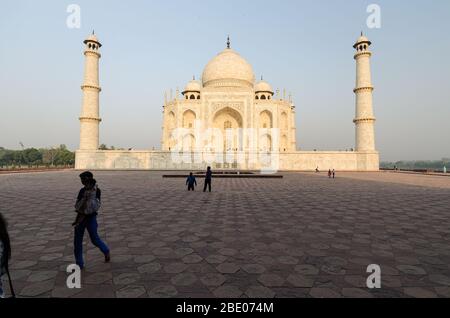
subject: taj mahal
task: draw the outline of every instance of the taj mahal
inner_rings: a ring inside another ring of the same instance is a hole
[[[200,80],[192,79],[181,92],[165,94],[162,119],[161,150],[99,150],[100,107],[99,98],[101,90],[99,79],[99,64],[101,43],[94,33],[84,41],[85,65],[82,108],[80,118],[80,146],[76,153],[75,169],[112,170],[185,170],[204,169],[208,166],[218,170],[308,171],[335,169],[339,171],[379,171],[379,154],[376,150],[372,96],[374,88],[371,81],[370,52],[371,42],[362,33],[354,45],[356,66],[355,113],[353,120],[355,127],[355,147],[350,151],[298,151],[296,137],[296,109],[291,96],[286,97],[286,93],[275,90],[265,79],[256,80],[251,64],[232,48],[229,37],[225,49],[207,63]]]

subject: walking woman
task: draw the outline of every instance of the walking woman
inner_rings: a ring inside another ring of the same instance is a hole
[[[90,172],[85,172],[80,175],[81,182],[84,186],[79,192],[75,206],[77,214],[76,221],[72,224],[75,228],[74,243],[74,252],[77,265],[82,269],[84,268],[83,251],[83,240],[85,231],[87,228],[92,244],[100,249],[104,255],[106,263],[110,262],[110,251],[107,245],[99,238],[98,230],[97,215],[101,200],[101,191],[98,187],[92,173]]]
[[[0,298],[4,298],[5,294],[2,281],[3,276],[8,273],[8,264],[11,257],[11,249],[9,235],[7,231],[7,223],[2,214],[0,212]],[[11,290],[12,295],[14,290]]]

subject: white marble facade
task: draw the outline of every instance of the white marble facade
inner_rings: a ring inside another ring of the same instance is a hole
[[[166,94],[164,104],[161,146],[162,151],[98,151],[99,137],[99,102],[98,61],[101,55],[98,51],[101,45],[93,34],[86,41],[86,61],[83,105],[81,114],[80,149],[76,153],[76,169],[165,170],[182,170],[203,169],[210,165],[215,169],[266,170],[290,170],[303,171],[336,169],[342,171],[375,171],[379,169],[379,155],[375,149],[374,124],[372,105],[372,87],[370,75],[370,42],[362,35],[355,44],[357,65],[356,102],[356,116],[354,121],[356,129],[355,151],[337,152],[311,152],[297,151],[296,141],[295,108],[291,96],[287,97],[285,92],[274,91],[269,83],[263,80],[256,81],[252,66],[233,49],[228,40],[227,47],[209,62],[203,71],[201,80],[192,79],[182,92]]]

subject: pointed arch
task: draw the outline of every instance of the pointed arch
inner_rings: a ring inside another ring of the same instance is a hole
[[[191,129],[194,128],[195,121],[196,119],[196,115],[194,111],[190,110],[186,110],[183,114],[183,124],[182,122],[183,128]]]
[[[243,127],[243,116],[238,111],[234,109],[229,107],[225,107],[216,112],[213,118],[213,128],[217,128],[222,132],[223,142],[223,149],[220,149],[220,151],[224,150],[224,151],[240,149],[242,147],[239,135],[240,131],[238,130]],[[228,136],[229,140],[226,140]]]
[[[287,129],[288,129],[288,118],[287,113],[283,111],[281,114],[280,119],[280,126],[279,128],[284,130]]]
[[[259,147],[261,151],[266,152],[272,151],[272,139],[271,135],[267,134],[265,134],[261,136],[260,140]]]
[[[196,143],[196,140],[194,135],[192,134],[187,134],[183,137],[182,146],[182,151],[185,152],[190,152],[194,151]]]
[[[288,151],[288,139],[286,135],[283,135],[281,138],[281,152],[285,152]]]
[[[273,117],[271,112],[267,110],[265,110],[261,112],[259,117],[260,121],[260,128],[273,128]]]

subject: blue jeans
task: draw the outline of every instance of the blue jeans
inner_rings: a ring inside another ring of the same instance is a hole
[[[98,225],[96,215],[91,215],[93,216],[86,217],[79,225],[75,227],[74,246],[74,251],[76,262],[76,264],[82,268],[84,267],[83,254],[83,239],[86,228],[91,240],[94,246],[98,247],[105,255],[109,253],[109,249],[107,246],[100,238],[97,231],[98,229]]]

